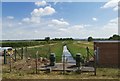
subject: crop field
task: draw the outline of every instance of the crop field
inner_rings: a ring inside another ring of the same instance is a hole
[[[38,74],[35,73],[35,61],[36,55],[35,57],[37,50],[38,52],[38,58],[41,57],[49,59],[49,54],[51,53],[55,53],[56,57],[56,62],[58,63],[62,62],[61,61],[63,50],[63,45],[66,44],[68,48],[68,49],[71,53],[74,58],[77,53],[81,53],[82,55],[82,57],[86,58],[86,47],[89,47],[89,49],[92,55],[93,55],[93,42],[79,41],[57,41],[46,44],[48,43],[36,45],[31,46],[27,46],[27,52],[26,54],[25,49],[26,46],[22,46],[24,47],[24,58],[28,58],[29,56],[32,60],[30,62],[26,62],[26,60],[24,59],[20,59],[15,62],[12,63],[12,70],[10,73],[9,68],[9,64],[3,64],[2,67],[3,68],[2,71],[3,71],[2,74],[3,79],[34,79],[118,79],[120,76],[120,69],[114,68],[97,68],[97,75],[95,76],[91,73],[85,72],[87,73],[78,74],[74,72],[67,72],[67,73],[63,75],[62,72],[55,72],[47,73],[38,70]],[[16,47],[13,47],[19,50],[17,50],[20,54],[21,50],[18,48],[22,47],[20,46]],[[32,68],[28,68],[27,64],[28,65],[30,65],[30,63]],[[17,58],[20,58],[18,55]],[[38,63],[38,65],[40,64],[42,63]]]

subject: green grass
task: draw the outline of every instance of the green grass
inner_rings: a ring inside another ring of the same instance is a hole
[[[88,73],[88,72],[86,73],[78,74],[74,72],[68,73],[65,74],[67,75],[64,75],[60,72],[53,72],[49,74],[44,73],[39,71],[38,74],[35,74],[35,70],[33,69],[27,71],[21,70],[17,71],[19,70],[12,69],[12,71],[13,72],[9,73],[9,65],[5,65],[1,66],[3,67],[3,73],[2,75],[3,79],[22,79],[20,78],[25,79],[118,79],[119,76],[120,78],[120,73],[118,75],[118,71],[119,73],[120,71],[120,69],[114,68],[97,68],[97,76],[93,76],[95,75],[92,73]],[[56,60],[57,62],[61,62],[61,58],[63,50],[63,44],[62,42],[59,42],[55,43],[51,43],[51,45],[45,44],[46,45],[36,47],[28,48],[28,53],[27,51],[28,56],[32,56],[30,57],[35,58],[36,51],[40,52],[38,54],[38,56],[39,56],[48,58],[49,56],[49,52],[57,54],[56,55]],[[68,47],[70,51],[75,58],[76,54],[76,53],[80,53],[84,56],[86,57],[86,47],[89,47],[90,49],[90,51],[93,55],[93,44],[94,43],[90,42],[72,41],[69,42],[66,42]],[[20,61],[16,61],[19,63],[23,64],[24,60],[18,60]],[[20,50],[17,51],[20,53]],[[50,51],[49,49],[50,46]],[[25,53],[25,50],[24,51]]]
[[[50,47],[51,49],[51,53],[55,53],[56,57],[56,62],[61,62],[62,55],[63,51],[63,47],[62,43],[59,43]]]
[[[60,42],[48,44],[42,45],[37,46],[37,47],[28,48],[27,50],[27,54],[25,53],[24,53],[25,55],[25,57],[29,57],[27,56],[34,58],[36,57],[36,53],[38,50],[38,57],[44,57],[49,58],[50,53],[55,53],[56,57],[56,62],[61,62],[61,60],[63,49],[63,44],[66,43],[68,47],[69,50],[75,59],[76,55],[76,53],[81,53],[83,57],[87,57],[86,56],[87,51],[86,53],[86,47],[89,47],[91,54],[93,54],[93,43],[92,42],[88,42],[74,41],[65,41],[64,43]],[[20,50],[18,50],[19,54],[21,53]],[[24,52],[25,52],[25,50],[24,48]]]
[[[35,74],[35,70],[31,70],[27,72],[25,71],[19,70],[21,71],[12,71],[10,74],[9,71],[5,71],[5,67],[3,70],[3,74],[2,75],[3,79],[118,79],[118,78],[120,75],[119,73],[118,75],[118,71],[120,71],[119,69],[111,68],[98,68],[97,70],[97,74],[98,75],[94,76],[94,73],[89,73],[89,72],[80,74],[74,73],[76,72],[67,73],[64,75],[60,72],[52,72],[48,74],[47,74],[43,72],[40,72],[39,70],[38,74]]]
[[[36,58],[36,53],[38,50],[38,59],[40,57],[44,57],[49,58],[50,53],[55,53],[56,57],[56,62],[61,62],[61,58],[63,49],[63,45],[60,43],[55,43],[57,44],[51,43],[53,44],[48,44],[36,47],[31,48],[27,48],[27,53],[25,53],[25,58],[26,57]],[[20,50],[18,50],[19,52],[20,54]],[[25,48],[24,51],[25,52]]]
[[[93,43],[91,42],[86,42],[77,41],[67,44],[69,50],[75,59],[77,53],[81,53],[83,58],[84,56],[86,59],[87,54],[86,47],[89,47],[90,51],[90,52],[93,56]]]

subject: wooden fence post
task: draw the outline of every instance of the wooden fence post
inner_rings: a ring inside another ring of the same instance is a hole
[[[37,67],[38,61],[38,50],[36,53],[36,62],[35,60],[36,64],[36,75],[38,72],[37,71],[38,65]]]
[[[4,50],[4,64],[7,64],[6,52],[6,50]]]
[[[27,59],[28,55],[27,51],[28,51],[26,46],[25,53],[27,54],[25,54]]]
[[[9,62],[10,60],[10,73],[12,70],[12,60],[11,55],[9,58],[10,58]]]
[[[63,74],[65,74],[65,55],[63,55]]]
[[[16,61],[16,57],[17,51],[15,47],[15,55],[14,53],[15,59],[15,63]]]
[[[21,59],[23,59],[23,46],[21,49]]]

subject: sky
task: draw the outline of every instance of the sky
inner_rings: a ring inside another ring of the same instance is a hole
[[[69,37],[82,39],[83,38],[87,38],[90,36],[94,37],[95,38],[107,38],[113,35],[114,34],[118,34],[118,8],[118,0],[111,0],[107,2],[48,2],[44,1],[28,2],[2,2],[2,39],[5,40],[15,40],[36,39],[40,39],[50,36],[48,37],[55,38],[64,38]]]

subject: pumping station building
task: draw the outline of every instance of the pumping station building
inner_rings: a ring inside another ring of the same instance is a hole
[[[120,52],[119,54],[120,50],[120,41],[95,41],[94,44],[94,49],[96,52],[96,57],[95,57],[97,65],[99,66],[103,66],[104,68],[104,66],[111,67],[120,67]]]

